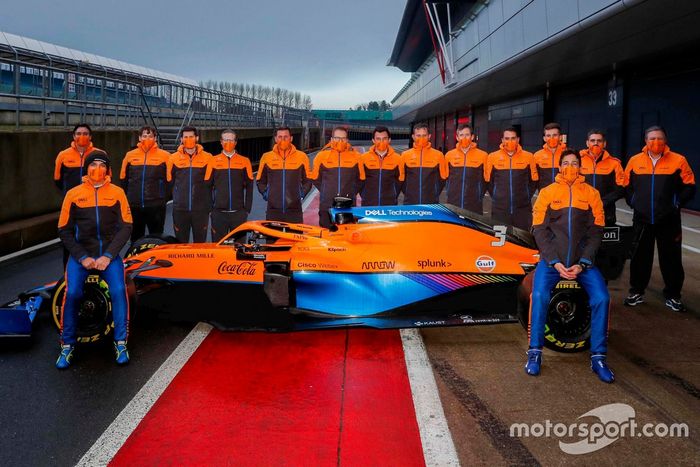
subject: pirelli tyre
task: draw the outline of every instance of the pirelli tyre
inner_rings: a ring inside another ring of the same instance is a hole
[[[591,310],[586,291],[575,281],[562,280],[553,288],[546,318],[544,340],[545,346],[556,351],[568,353],[584,351],[590,347]],[[523,282],[520,294],[521,301],[520,312],[520,322],[526,330],[529,322],[529,298],[532,287],[532,278],[534,274],[530,273]]]
[[[84,295],[78,312],[77,335],[77,341],[82,343],[97,342],[111,333],[113,329],[112,306],[107,283],[97,275],[89,275],[83,287]],[[60,331],[64,298],[66,286],[65,280],[63,277],[55,286],[50,302],[52,315],[56,326]]]
[[[136,241],[130,246],[125,255],[125,259],[153,248],[160,245],[177,243],[177,239],[172,236],[145,236]]]

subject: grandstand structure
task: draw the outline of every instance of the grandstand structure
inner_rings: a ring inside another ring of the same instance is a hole
[[[81,51],[0,31],[0,128],[10,130],[71,127],[79,122],[86,122],[98,129],[131,129],[146,124],[158,127],[164,147],[174,146],[182,126],[190,124],[200,127],[221,128],[229,127],[270,128],[283,124],[295,128],[308,127],[310,119],[315,120],[308,111],[201,87],[191,79]],[[312,121],[312,126],[318,126],[317,121]]]

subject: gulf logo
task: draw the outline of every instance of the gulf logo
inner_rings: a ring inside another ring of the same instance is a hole
[[[483,255],[477,258],[475,264],[479,271],[486,273],[492,272],[496,266],[496,261],[489,256]]]

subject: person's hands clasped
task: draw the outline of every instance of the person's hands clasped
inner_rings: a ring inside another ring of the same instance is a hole
[[[567,268],[561,263],[556,263],[553,267],[557,270],[562,278],[568,280],[575,280],[582,271],[582,267],[580,265],[576,264],[568,268]]]
[[[111,259],[105,256],[100,256],[95,262],[94,268],[100,271],[104,271],[109,265],[111,261]]]
[[[94,258],[90,257],[87,257],[81,260],[81,264],[84,268],[88,270],[95,269],[95,264],[96,262]]]

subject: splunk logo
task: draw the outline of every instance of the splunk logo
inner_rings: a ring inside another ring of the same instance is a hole
[[[395,261],[365,261],[367,262],[362,262],[361,269],[364,270],[391,270],[395,269]]]
[[[443,259],[438,259],[434,260],[428,259],[418,260],[417,264],[419,268],[423,269],[428,268],[446,268],[452,265],[451,263]]]
[[[558,441],[559,447],[563,452],[572,455],[587,454],[602,449],[622,438],[682,437],[689,438],[689,426],[685,423],[674,423],[669,425],[664,423],[647,423],[642,425],[637,422],[635,409],[626,403],[614,403],[597,407],[578,417],[585,420],[569,424],[559,422],[555,423],[548,419],[541,423],[528,424],[524,423],[515,423],[510,426],[510,436],[521,438],[526,437],[565,438],[571,442]]]

